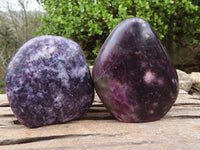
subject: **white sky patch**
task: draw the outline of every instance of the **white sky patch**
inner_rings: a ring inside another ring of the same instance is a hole
[[[6,6],[8,6],[7,3],[8,3],[11,10],[20,11],[22,9],[18,1],[19,0],[1,0],[0,3],[0,11],[7,11]],[[36,0],[20,0],[25,2],[24,3],[25,5],[27,1],[27,3],[26,7],[27,11],[44,11],[43,7],[41,5],[40,6]]]

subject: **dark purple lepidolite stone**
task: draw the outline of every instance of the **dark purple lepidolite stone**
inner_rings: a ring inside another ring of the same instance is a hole
[[[164,116],[167,113],[174,103],[177,97],[178,91],[178,79],[176,71],[173,66],[168,55],[167,55],[163,46],[158,36],[148,22],[140,18],[131,18],[125,20],[118,25],[116,27],[111,33],[104,43],[98,56],[95,62],[92,75],[96,91],[102,101],[107,108],[118,120],[126,122],[145,122],[158,120]]]
[[[81,47],[75,42],[69,39],[63,37],[47,35],[49,36],[43,36],[32,39],[26,43],[20,48],[11,61],[8,67],[6,77],[6,90],[10,105],[15,115],[20,122],[28,127],[38,127],[51,124],[64,122],[76,119],[83,115],[89,108],[93,101],[94,95],[93,81],[92,80],[87,62]]]

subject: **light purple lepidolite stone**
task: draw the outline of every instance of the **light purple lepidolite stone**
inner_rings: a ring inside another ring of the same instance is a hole
[[[148,22],[140,18],[131,18],[125,20],[118,25],[116,27],[105,41],[95,62],[93,69],[93,80],[97,93],[104,104],[108,109],[118,120],[126,122],[144,122],[157,120],[163,117],[170,109],[176,100],[178,92],[178,79],[176,71],[173,66],[168,55],[167,55],[163,46],[158,36]]]
[[[20,122],[28,127],[38,127],[51,124],[64,122],[76,119],[83,115],[89,108],[93,101],[94,95],[94,91],[93,84],[87,62],[81,47],[75,42],[69,39],[62,37],[48,35],[50,36],[44,36],[33,38],[22,46],[15,55],[8,66],[6,77],[6,90],[10,105],[15,115]]]

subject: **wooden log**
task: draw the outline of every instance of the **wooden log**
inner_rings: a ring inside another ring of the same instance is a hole
[[[130,150],[135,149],[162,150],[160,149],[171,150],[175,149],[186,150],[190,149],[199,150],[200,146],[200,98],[194,97],[190,95],[182,93],[178,97],[176,102],[168,114],[162,119],[158,121],[145,123],[124,123],[117,120],[112,116],[110,114],[99,100],[95,101],[89,111],[80,119],[66,123],[46,126],[38,128],[30,129],[20,124],[14,116],[9,106],[7,105],[0,105],[0,149],[13,150],[21,150],[30,149],[36,150],[40,149],[45,150],[53,149],[57,150],[70,149],[81,150],[85,149],[89,150],[91,149],[97,150],[101,149],[106,150],[114,149],[117,150],[125,149]],[[0,95],[0,102],[6,102],[7,100],[5,95]]]

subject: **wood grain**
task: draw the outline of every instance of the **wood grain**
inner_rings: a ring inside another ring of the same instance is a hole
[[[8,104],[6,95],[0,95],[0,149],[13,150],[23,150],[27,149],[36,150],[48,150],[52,149],[59,150],[67,149],[78,150],[101,150],[108,150],[113,149],[118,150],[125,149],[130,150],[134,149],[170,150],[200,150],[200,97],[195,97],[181,92],[176,102],[168,114],[162,119],[158,121],[145,123],[125,123],[118,121],[109,113],[98,99],[98,96],[89,111],[80,119],[66,123],[47,126],[38,128],[30,129],[20,124],[14,116]]]

